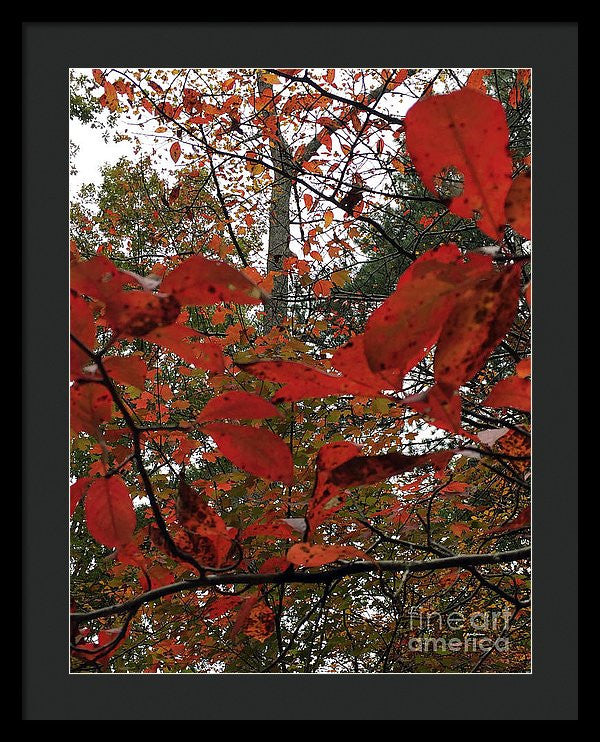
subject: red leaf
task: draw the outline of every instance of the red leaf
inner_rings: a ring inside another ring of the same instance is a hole
[[[385,480],[392,476],[410,471],[417,467],[424,466],[428,464],[440,469],[445,467],[450,459],[455,454],[451,451],[442,451],[437,453],[409,456],[398,453],[391,453],[372,456],[356,456],[332,470],[329,478],[333,484],[342,487],[360,486]]]
[[[263,562],[259,568],[259,573],[263,574],[278,573],[286,571],[291,565],[285,558],[276,556],[270,558]]]
[[[341,376],[332,375],[313,367],[304,364],[286,360],[274,360],[270,361],[236,362],[238,366],[244,371],[259,378],[272,382],[285,384],[272,397],[274,403],[299,401],[304,399],[325,397],[346,394],[366,394],[365,388]]]
[[[88,490],[85,502],[85,510],[87,526],[90,533],[98,542],[108,547],[119,547],[129,542],[133,535],[136,523],[136,517],[129,490],[119,475],[108,478],[100,478],[93,481]]]
[[[484,402],[484,406],[499,408],[508,407],[529,412],[531,409],[531,380],[514,376],[496,383],[490,394]]]
[[[110,298],[106,303],[106,315],[108,323],[120,334],[135,337],[143,336],[154,329],[171,324],[176,320],[180,312],[180,304],[173,295],[157,294],[141,290],[122,291]]]
[[[500,239],[506,222],[504,204],[511,185],[512,162],[508,152],[508,128],[503,108],[499,101],[468,88],[444,95],[435,95],[419,101],[408,111],[405,118],[406,146],[421,179],[432,192],[436,191],[435,178],[446,168],[453,166],[464,176],[463,193],[449,202],[449,210],[461,217],[469,219],[481,215],[477,225],[486,234],[495,239]]]
[[[438,339],[442,328],[456,301],[463,295],[465,288],[472,285],[492,270],[491,257],[473,254],[463,257],[455,244],[447,244],[431,250],[419,257],[401,276],[394,292],[369,318],[364,336],[365,354],[370,367],[376,374],[393,368],[399,376],[403,376],[422,359]]]
[[[112,416],[112,398],[106,387],[98,383],[76,383],[70,389],[70,426],[74,433],[86,432],[94,437],[98,437],[98,430],[100,425],[110,420]]]
[[[365,337],[363,333],[352,337],[349,341],[334,352],[332,359],[332,365],[348,379],[365,387],[364,393],[368,394],[386,389],[395,389],[401,387],[402,379],[398,371],[391,370],[384,374],[374,373],[368,365],[365,350]]]
[[[125,286],[134,283],[134,279],[131,275],[123,273],[108,259],[101,255],[97,255],[89,260],[71,263],[70,287],[79,293],[103,301],[107,300]]]
[[[228,613],[242,602],[243,598],[233,595],[224,595],[214,599],[213,599],[203,612],[203,618],[210,619],[220,618],[222,616]]]
[[[531,356],[522,360],[517,364],[516,369],[516,375],[522,378],[531,377]]]
[[[331,471],[345,462],[359,455],[361,451],[360,447],[350,442],[341,441],[326,444],[319,449],[316,464],[317,470],[314,490],[312,494],[308,509],[307,516],[312,530],[341,508],[345,500],[346,493],[339,487],[335,486],[331,481]]]
[[[423,399],[412,401],[406,398],[405,403],[410,405],[413,409],[426,415],[430,418],[435,426],[453,433],[461,433],[461,399],[459,395],[454,393],[453,388],[441,383],[430,388]]]
[[[89,303],[80,296],[71,293],[70,300],[70,332],[89,349],[94,350],[96,332],[93,314]],[[70,347],[70,368],[71,378],[76,378],[81,375],[82,367],[89,365],[91,361],[89,356],[83,351],[71,340]]]
[[[203,496],[180,478],[179,486],[176,501],[176,513],[178,521],[188,533],[207,538],[211,543],[216,560],[216,565],[222,564],[226,558],[231,548],[231,539],[225,522],[207,502]]]
[[[288,539],[294,537],[294,532],[291,526],[279,519],[266,523],[253,523],[244,530],[241,536],[241,540],[257,536],[264,536],[281,539]]]
[[[213,260],[209,260],[200,255],[193,255],[164,277],[160,291],[173,294],[182,305],[211,305],[221,302],[232,302],[240,304],[259,304],[264,294],[251,280],[238,270],[224,262]]]
[[[331,563],[340,559],[349,559],[353,557],[369,560],[370,558],[366,553],[354,547],[350,546],[313,545],[305,543],[299,543],[292,546],[288,551],[286,557],[289,562],[299,566],[312,567],[316,567]]]
[[[158,328],[148,333],[144,339],[154,343],[177,355],[187,362],[195,366],[212,372],[219,373],[223,371],[225,367],[223,355],[219,345],[197,332],[191,328],[178,324],[173,324],[165,327]]]
[[[171,145],[170,150],[170,155],[172,159],[175,163],[179,160],[181,153],[181,147],[179,143],[180,142],[175,142]]]
[[[136,355],[119,357],[106,357],[104,361],[104,366],[109,375],[120,384],[137,388],[143,391],[147,372],[147,366],[143,359]]]
[[[93,479],[92,477],[84,477],[79,479],[73,484],[70,487],[70,516],[72,516],[79,502],[87,490]]]
[[[271,481],[281,481],[288,485],[293,483],[293,463],[290,450],[282,439],[267,429],[224,423],[211,423],[203,426],[202,430],[213,438],[222,455],[229,459],[235,466],[255,476]]]
[[[242,605],[235,623],[230,632],[231,637],[242,631],[246,635],[263,643],[275,630],[275,618],[273,612],[264,602],[260,601],[258,597],[254,596],[246,599]]]
[[[261,397],[242,391],[229,391],[211,399],[197,417],[198,422],[204,422],[223,419],[239,420],[248,419],[264,419],[276,417],[281,417],[281,412],[272,404]]]
[[[515,316],[519,299],[521,266],[516,264],[501,272],[493,273],[462,294],[444,324],[442,332],[437,344],[434,362],[434,376],[437,384],[443,382],[456,389],[465,382],[471,379],[483,365],[496,346],[509,330]]]
[[[316,297],[326,297],[330,296],[332,287],[335,285],[332,281],[323,279],[322,280],[316,281],[313,285],[313,291]]]
[[[528,171],[518,175],[513,181],[505,201],[506,221],[511,227],[520,234],[528,239],[531,239],[531,173]]]

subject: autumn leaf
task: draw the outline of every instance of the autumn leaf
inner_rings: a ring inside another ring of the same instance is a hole
[[[180,312],[180,305],[176,298],[169,294],[157,294],[146,291],[136,290],[138,291],[122,291],[110,297],[106,303],[106,317],[111,327],[119,334],[132,337],[140,337],[155,329],[175,322]]]
[[[531,172],[527,171],[518,175],[513,181],[510,189],[507,195],[505,204],[506,220],[511,227],[525,238],[531,239]]]
[[[215,565],[221,565],[227,557],[231,547],[231,539],[226,524],[214,509],[206,502],[206,498],[185,482],[181,475],[176,500],[176,510],[177,520],[187,532],[196,536],[204,537],[210,541],[215,553]]]
[[[89,487],[92,481],[94,481],[92,477],[82,477],[70,486],[70,515],[72,516],[77,506]]]
[[[405,117],[406,145],[419,176],[432,192],[436,192],[436,179],[443,170],[453,166],[464,178],[462,193],[449,201],[448,209],[462,218],[476,219],[478,228],[497,241],[501,238],[506,222],[504,206],[511,184],[512,163],[508,151],[508,128],[502,104],[496,99],[466,87],[458,91],[443,95],[433,95],[418,102],[410,108]]]
[[[425,394],[414,400],[408,399],[403,400],[404,404],[409,404],[412,409],[427,415],[435,426],[453,433],[458,433],[462,432],[461,423],[461,399],[459,394],[455,393],[453,388],[442,383],[432,386]]]
[[[520,280],[521,268],[518,263],[503,271],[495,272],[485,277],[460,296],[444,323],[437,345],[434,360],[434,376],[437,383],[444,383],[455,389],[472,378],[483,365],[494,349],[510,329],[516,313],[520,291]]]
[[[182,305],[199,305],[204,306],[211,305],[221,302],[233,302],[239,304],[259,304],[265,293],[260,289],[245,275],[230,265],[221,261],[207,259],[200,255],[195,255],[187,259],[176,268],[165,276],[161,285],[161,291],[174,295]]]
[[[516,369],[516,375],[522,378],[526,378],[531,376],[531,357],[523,359],[517,364]]]
[[[75,433],[85,432],[94,437],[98,436],[99,426],[109,421],[112,416],[112,398],[105,386],[99,383],[75,383],[70,389],[70,429]]]
[[[330,296],[332,287],[335,285],[332,281],[326,279],[322,279],[313,283],[313,291],[316,297],[325,297]]]
[[[328,564],[341,559],[346,560],[355,557],[368,560],[371,558],[365,552],[357,548],[351,546],[319,545],[313,545],[306,543],[299,543],[292,546],[287,552],[286,557],[289,562],[298,566],[312,567],[316,567]]]
[[[177,163],[181,155],[181,146],[179,142],[175,142],[171,145],[170,150],[170,155],[173,161],[173,162]]]
[[[273,403],[290,402],[317,397],[336,396],[342,394],[359,394],[364,393],[365,389],[354,382],[339,375],[332,375],[313,367],[298,362],[283,360],[240,362],[235,362],[242,370],[259,378],[284,385],[272,396]]]
[[[340,487],[351,487],[380,482],[392,476],[410,471],[418,467],[431,465],[435,468],[444,468],[454,453],[450,451],[443,451],[434,453],[412,456],[394,452],[371,456],[356,456],[336,467],[331,471],[330,479],[333,484]]]
[[[134,355],[121,357],[113,356],[104,358],[104,366],[108,374],[118,383],[137,388],[143,391],[147,372],[147,366],[144,360],[140,356]]]
[[[420,361],[437,341],[444,325],[457,301],[464,297],[465,289],[474,287],[481,278],[490,274],[493,265],[489,256],[471,254],[463,257],[455,244],[447,244],[428,251],[421,256],[401,275],[394,292],[369,318],[364,335],[365,356],[371,369],[378,374],[391,369],[396,370],[399,376],[403,376]]]
[[[116,475],[109,478],[98,478],[91,483],[86,494],[85,505],[86,522],[90,534],[100,543],[108,547],[117,547],[128,543],[132,538],[136,523],[136,518],[129,490],[120,476]]]
[[[309,504],[307,517],[312,531],[321,523],[338,511],[344,503],[346,496],[345,491],[331,482],[331,474],[332,470],[361,453],[361,448],[351,442],[342,441],[325,444],[319,450],[316,462],[317,469],[314,489]]]
[[[259,396],[242,391],[230,391],[213,398],[208,402],[196,419],[200,422],[227,419],[233,420],[256,419],[266,419],[276,417],[281,417],[281,412],[271,403]]]
[[[222,372],[225,368],[223,354],[219,345],[204,336],[191,328],[178,324],[158,328],[146,334],[144,339],[154,343],[177,355],[187,362],[197,367],[216,373]]]
[[[271,481],[280,481],[288,485],[293,483],[293,463],[289,447],[281,438],[265,428],[257,428],[227,423],[211,423],[203,426],[202,430],[214,440],[221,454],[227,458],[237,467],[255,476]]]
[[[71,334],[77,338],[81,343],[91,351],[94,351],[96,333],[94,319],[90,304],[81,297],[71,291],[70,300],[70,328]],[[90,364],[90,358],[71,338],[70,347],[70,366],[71,378],[76,378],[81,375],[83,367]]]
[[[502,380],[495,385],[490,394],[485,400],[483,404],[488,407],[501,408],[507,407],[521,410],[529,412],[531,409],[531,383],[530,379],[515,376]]]

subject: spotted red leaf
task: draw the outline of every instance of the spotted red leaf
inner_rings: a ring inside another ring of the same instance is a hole
[[[363,551],[351,546],[317,545],[305,543],[299,543],[292,546],[288,551],[286,555],[287,560],[295,565],[309,567],[316,567],[331,563],[340,559],[350,559],[353,557],[358,557],[362,559],[370,559],[370,557]]]
[[[203,426],[202,430],[213,438],[221,454],[227,458],[237,467],[255,476],[271,481],[281,481],[288,485],[293,483],[293,462],[289,447],[281,438],[265,428],[257,428],[227,423],[210,423]]]
[[[112,398],[106,387],[98,383],[74,383],[70,390],[70,426],[74,433],[85,432],[97,438],[99,426],[109,421],[112,416]]]
[[[233,420],[256,419],[265,419],[277,417],[281,417],[281,412],[270,402],[259,396],[242,391],[229,391],[210,399],[196,419],[200,422],[228,419]]]
[[[170,155],[175,164],[179,159],[181,155],[181,146],[178,142],[174,142],[170,148]]]
[[[265,293],[255,285],[249,278],[229,264],[220,261],[207,259],[200,255],[194,255],[186,260],[164,277],[160,291],[173,294],[182,305],[211,305],[221,302],[232,302],[240,304],[259,304]]]
[[[180,478],[176,502],[176,512],[177,518],[182,527],[190,534],[208,539],[211,544],[217,564],[222,564],[227,556],[231,548],[231,538],[227,526],[221,517],[208,503],[205,497]]]
[[[448,244],[428,251],[421,256],[401,275],[394,292],[369,318],[364,336],[364,348],[367,361],[374,373],[383,374],[394,370],[398,376],[403,376],[422,359],[438,339],[443,326],[457,301],[464,295],[465,289],[475,284],[492,270],[492,262],[489,256],[473,254],[463,257],[455,244]]]
[[[135,282],[131,274],[127,274],[119,270],[109,259],[102,255],[98,255],[88,260],[73,262],[70,269],[70,287],[79,293],[101,301],[105,301],[128,285]]]
[[[495,271],[486,276],[466,290],[456,302],[444,324],[436,349],[434,361],[434,375],[436,383],[444,383],[455,389],[473,377],[482,367],[494,349],[509,330],[516,314],[520,291],[520,265],[516,264],[502,271]]]
[[[90,534],[100,543],[108,547],[119,547],[129,542],[133,535],[136,523],[136,515],[128,488],[120,476],[116,475],[109,478],[102,477],[95,480],[91,483],[86,494],[85,505],[86,522]]]
[[[453,455],[453,451],[443,451],[435,453],[411,456],[395,452],[371,456],[356,456],[338,466],[331,471],[330,479],[333,484],[342,487],[360,486],[385,480],[392,476],[406,472],[421,466],[430,465],[437,469],[443,469]]]
[[[449,201],[449,209],[458,216],[469,219],[480,217],[476,224],[486,235],[498,240],[502,235],[506,221],[504,208],[506,197],[511,185],[512,162],[508,150],[508,128],[503,108],[498,100],[466,87],[458,91],[443,95],[433,95],[421,100],[409,109],[405,118],[406,145],[419,176],[431,191],[436,192],[436,178],[445,168],[453,167],[462,174],[464,180],[462,194]]]
[[[169,294],[158,294],[143,290],[120,291],[106,300],[106,314],[107,320],[112,328],[121,335],[136,337],[143,336],[156,328],[172,324],[180,314],[180,304],[174,296]]]

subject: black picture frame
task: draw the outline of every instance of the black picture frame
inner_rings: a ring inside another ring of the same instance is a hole
[[[366,21],[275,22],[262,20],[214,21],[23,22],[23,403],[23,719],[28,720],[380,720],[384,719],[467,720],[572,720],[577,718],[577,233],[578,24],[575,20],[542,22]],[[531,67],[533,71],[533,222],[535,245],[533,260],[533,350],[536,375],[533,390],[533,566],[534,570],[533,671],[528,675],[314,675],[69,675],[67,647],[68,625],[68,388],[68,68],[105,66],[192,67],[367,67]]]

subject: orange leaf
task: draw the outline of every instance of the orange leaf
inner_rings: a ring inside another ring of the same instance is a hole
[[[531,356],[522,360],[517,364],[516,369],[516,375],[520,377],[525,378],[531,376]]]
[[[332,281],[324,279],[318,281],[313,284],[313,290],[314,294],[318,297],[326,297],[330,295],[332,287],[335,285]]]
[[[371,559],[366,553],[354,547],[348,546],[313,545],[305,543],[299,543],[292,546],[288,551],[286,557],[289,562],[299,566],[312,567],[316,567],[331,563],[340,559],[348,559],[353,557],[357,557],[368,560]]]
[[[172,159],[175,163],[179,160],[181,153],[181,147],[179,143],[180,142],[175,142],[171,145],[170,150],[170,155]]]

